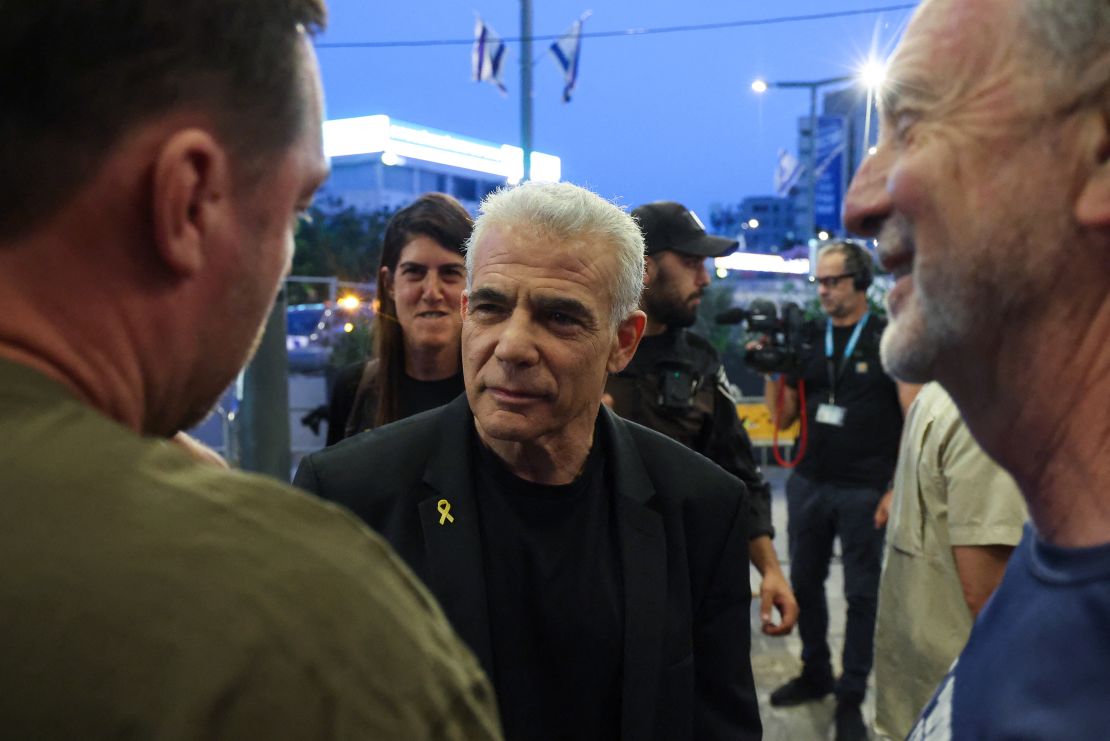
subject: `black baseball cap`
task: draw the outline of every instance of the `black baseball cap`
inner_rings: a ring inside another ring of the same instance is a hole
[[[657,201],[634,208],[631,213],[639,224],[645,241],[645,254],[650,255],[667,250],[703,257],[720,257],[738,249],[738,241],[707,234],[703,224],[694,213],[679,203],[671,201]]]

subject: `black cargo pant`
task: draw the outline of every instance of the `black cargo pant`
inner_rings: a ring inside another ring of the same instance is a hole
[[[825,589],[835,536],[840,539],[846,601],[848,605],[842,661],[843,672],[835,687],[837,699],[851,702],[863,700],[873,660],[873,640],[884,533],[874,527],[874,514],[883,492],[873,488],[840,486],[815,482],[795,472],[787,482],[788,526],[791,582],[800,608],[799,626],[805,675],[821,683],[831,682],[832,674],[827,637],[829,618]]]

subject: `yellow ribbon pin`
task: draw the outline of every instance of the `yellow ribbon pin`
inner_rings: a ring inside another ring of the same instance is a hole
[[[437,504],[437,509],[441,516],[439,521],[439,525],[443,525],[447,522],[454,522],[454,518],[450,513],[451,506],[447,499],[441,499]]]

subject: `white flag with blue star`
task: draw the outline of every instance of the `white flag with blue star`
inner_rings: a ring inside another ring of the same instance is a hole
[[[479,15],[476,20],[475,39],[472,54],[472,77],[476,82],[488,81],[494,83],[504,95],[507,91],[502,81],[503,64],[507,49],[506,45],[491,27],[484,23]]]

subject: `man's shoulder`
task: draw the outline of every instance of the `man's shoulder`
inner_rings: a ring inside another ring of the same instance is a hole
[[[812,351],[820,350],[823,354],[823,345],[821,345],[826,329],[827,317],[810,318],[803,321],[798,329],[799,337],[803,346]]]
[[[198,562],[199,569],[209,566],[220,573],[212,578],[233,588],[236,581],[283,584],[282,593],[272,596],[290,616],[290,622],[302,619],[313,622],[324,604],[337,614],[353,618],[361,603],[367,611],[384,610],[391,599],[415,612],[427,612],[431,601],[384,540],[347,511],[286,484],[259,475],[205,468],[183,473],[184,481],[167,483],[160,513],[153,515],[151,529],[164,528],[168,549],[196,550],[195,539],[202,539],[212,560]],[[260,606],[272,597],[259,593]],[[303,599],[309,592],[317,595],[312,601]],[[174,539],[171,526],[182,534]],[[226,557],[231,564],[219,562]]]
[[[452,405],[427,411],[354,435],[320,451],[310,454],[305,459],[317,472],[352,468],[364,473],[379,470],[383,462],[388,462],[393,472],[419,467],[430,451],[427,441],[441,434],[443,421],[451,414],[447,411]]]
[[[701,375],[709,375],[715,373],[720,363],[719,353],[708,340],[686,328],[670,328],[662,334],[644,338],[639,349],[627,367],[620,373],[612,374],[610,378],[629,377],[649,375],[676,363],[692,369]]]
[[[950,442],[953,436],[963,424],[962,417],[954,402],[940,384],[934,381],[923,385],[914,398],[906,414],[906,423],[924,443],[936,448],[942,448]]]
[[[667,498],[696,499],[708,496],[745,496],[746,488],[740,480],[703,455],[661,433],[630,420],[618,418],[615,423],[624,426],[639,454],[640,462],[656,487],[657,493]]]
[[[1105,662],[1110,654],[1110,635],[1102,627],[1110,616],[1110,550],[1103,547],[1076,550],[1052,548],[1045,553],[1030,529],[1011,557],[1004,578],[978,619],[965,648],[931,702],[926,706],[911,739],[954,738],[1031,738],[1059,736],[1062,728],[1068,738],[1104,738],[1110,714],[1104,701]],[[1068,669],[1056,674],[1039,671],[1048,662]],[[1026,712],[1002,714],[994,712],[998,708],[1023,708]],[[1013,646],[1025,646],[1023,651],[1012,651]]]
[[[663,520],[667,542],[685,551],[692,572],[697,574],[702,589],[711,574],[716,573],[721,558],[730,563],[728,570],[740,563],[746,575],[747,544],[754,525],[749,493],[744,483],[704,456],[651,429],[617,418],[618,438],[623,434],[627,439],[618,446],[620,460],[615,461],[619,475],[616,481],[618,494],[638,501]],[[744,590],[748,595],[745,575]]]
[[[720,355],[715,346],[706,338],[688,329],[683,329],[680,334],[680,338],[676,344],[686,361],[692,363],[700,375],[707,376],[715,374],[721,366]]]
[[[240,590],[239,579],[258,583],[257,603],[264,613],[274,610],[286,616],[284,626],[294,635],[301,636],[304,630],[326,630],[337,621],[350,623],[335,636],[341,645],[371,638],[397,642],[400,646],[388,649],[377,647],[384,662],[403,661],[406,650],[416,656],[447,639],[449,631],[435,601],[384,539],[344,509],[282,483],[260,476],[225,472],[215,489],[235,493],[227,505],[228,515],[236,515],[227,526],[208,526],[207,535],[217,553],[222,548],[226,556],[240,556],[244,562],[237,576],[222,576],[232,593]]]
[[[682,337],[692,351],[693,351],[716,360],[720,357],[719,353],[715,346],[706,338],[696,332],[687,329],[682,331]]]
[[[325,567],[335,561],[336,553],[350,549],[370,572],[392,557],[381,541],[347,513],[272,478],[200,463],[166,440],[140,436],[72,399],[35,409],[30,405],[24,418],[35,422],[16,426],[6,419],[0,429],[11,433],[0,455],[0,486],[6,493],[0,500],[0,529],[8,534],[73,530],[67,539],[49,538],[55,550],[43,552],[43,557],[72,561],[69,568],[94,570],[118,554],[123,562],[188,563],[191,572],[246,573],[252,564],[267,563],[266,568],[278,570],[314,562],[323,567],[319,579],[343,579],[342,571]],[[0,539],[12,548],[31,547],[28,539]],[[176,552],[183,560],[160,559]],[[256,556],[248,559],[235,557],[249,552]],[[87,551],[88,559],[75,555]]]
[[[142,438],[119,429],[118,439],[101,448],[97,458],[81,457],[74,450],[71,466],[52,466],[51,462],[67,455],[64,446],[44,461],[24,466],[18,472],[20,487],[4,500],[13,507],[5,521],[7,527],[37,529],[66,528],[84,521],[68,542],[57,541],[57,551],[43,555],[64,560],[86,548],[95,558],[73,558],[71,568],[95,570],[115,557],[170,565],[161,578],[171,582],[177,577],[171,565],[189,563],[187,583],[204,574],[212,586],[247,576],[301,581],[308,568],[315,583],[329,582],[349,588],[373,573],[388,581],[407,578],[389,570],[396,563],[390,550],[381,539],[346,512],[272,478],[197,462],[169,442]],[[36,502],[36,509],[23,509],[17,503],[25,498]],[[114,548],[101,552],[95,545],[112,541]],[[352,568],[334,568],[345,559]],[[107,570],[101,576],[109,580],[115,577]],[[351,569],[364,571],[359,577]]]
[[[63,676],[28,677],[24,695],[33,700],[18,718],[36,720],[49,692],[72,697],[72,710],[53,722],[67,722],[98,695],[105,713],[132,708],[136,723],[165,727],[155,714],[168,703],[165,687],[177,688],[172,702],[186,714],[211,712],[222,693],[234,692],[237,701],[227,714],[260,712],[271,704],[276,717],[302,724],[278,707],[303,702],[303,714],[326,727],[378,728],[405,735],[417,726],[390,714],[396,702],[412,702],[434,723],[446,718],[454,701],[483,682],[475,661],[454,636],[434,600],[380,537],[342,510],[271,479],[198,463],[168,443],[142,438],[112,424],[89,419],[98,444],[96,456],[79,455],[73,438],[62,435],[51,455],[0,477],[9,484],[0,503],[0,558],[19,567],[4,570],[0,590],[12,614],[0,642],[12,666],[67,666]],[[43,644],[40,636],[69,635],[68,640]],[[196,727],[198,738],[215,732],[214,728]],[[388,688],[378,681],[383,673],[391,676]]]
[[[865,333],[868,337],[871,345],[877,348],[888,323],[887,319],[884,316],[872,313],[868,319]]]

